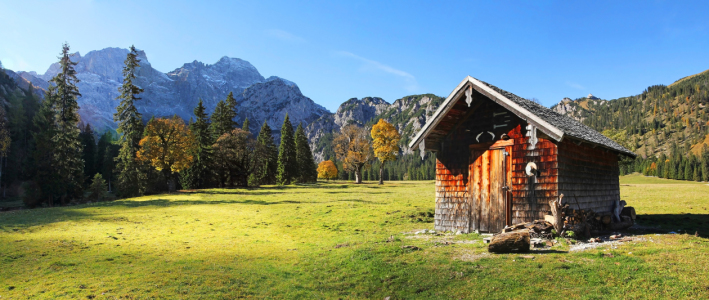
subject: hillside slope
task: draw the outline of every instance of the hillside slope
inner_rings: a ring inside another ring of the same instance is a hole
[[[658,156],[662,153],[668,154],[674,144],[686,152],[692,151],[697,156],[705,145],[709,145],[709,70],[701,73],[685,77],[668,86],[662,85],[651,86],[638,95],[610,100],[593,100],[581,98],[575,100],[565,99],[551,108],[556,111],[574,118],[597,130],[613,136],[620,143],[643,157]]]

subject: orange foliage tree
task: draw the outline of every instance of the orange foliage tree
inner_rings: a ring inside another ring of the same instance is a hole
[[[330,160],[327,160],[322,162],[318,164],[317,172],[318,174],[318,178],[320,178],[328,180],[337,178],[338,172],[336,165]]]
[[[379,160],[381,162],[379,170],[379,184],[383,184],[383,166],[386,161],[392,161],[397,159],[397,155],[399,151],[399,147],[398,144],[400,139],[400,135],[394,126],[385,120],[381,119],[372,127],[371,134],[373,141],[373,146],[374,154]]]
[[[343,162],[343,166],[346,171],[354,171],[356,183],[358,184],[362,182],[362,169],[370,164],[368,163],[373,159],[373,155],[369,139],[368,132],[365,128],[362,128],[355,125],[347,125],[341,129],[341,132],[333,139],[334,148],[337,158]]]
[[[147,125],[145,129],[145,136],[140,140],[139,144],[141,148],[137,153],[137,159],[144,162],[147,162],[157,170],[162,171],[168,182],[168,190],[173,193],[176,189],[175,174],[190,167],[193,160],[193,154],[196,149],[195,137],[180,117],[176,116],[172,118],[164,118],[152,119]]]

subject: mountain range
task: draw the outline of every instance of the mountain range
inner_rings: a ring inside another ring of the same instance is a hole
[[[264,78],[252,64],[242,59],[225,57],[210,65],[197,61],[190,62],[166,74],[153,69],[145,52],[139,51],[140,67],[137,72],[136,84],[145,89],[136,105],[145,118],[177,115],[188,121],[193,115],[193,109],[201,98],[210,114],[218,102],[233,92],[238,104],[238,123],[248,118],[252,132],[257,133],[264,120],[271,126],[277,141],[280,137],[280,127],[287,112],[294,126],[303,124],[317,162],[334,157],[331,141],[340,128],[349,124],[371,126],[380,118],[386,119],[398,129],[402,136],[401,146],[404,154],[413,153],[405,146],[443,101],[442,97],[431,94],[405,96],[390,103],[379,97],[352,98],[344,101],[334,114],[301,93],[296,83],[276,76]],[[575,99],[565,98],[551,108],[558,113],[568,116],[610,136],[631,150],[643,156],[667,153],[670,144],[677,144],[697,153],[705,144],[709,145],[709,71],[682,78],[669,86],[659,85],[651,86],[638,95],[609,100],[603,100],[591,95]],[[107,48],[90,52],[83,56],[76,52],[73,58],[76,62],[77,77],[81,80],[78,85],[82,97],[78,99],[82,122],[89,123],[99,131],[117,128],[112,116],[118,103],[118,88],[122,83],[122,68],[128,49]],[[31,83],[35,94],[41,95],[48,85],[47,81],[60,70],[57,62],[42,73],[4,70],[16,82],[18,87],[27,90]]]
[[[192,118],[194,109],[201,98],[208,112],[212,112],[217,102],[226,98],[232,91],[238,104],[236,121],[240,123],[248,117],[252,133],[257,133],[264,120],[272,127],[277,140],[280,136],[280,127],[287,112],[294,126],[300,123],[304,126],[317,159],[329,158],[333,153],[328,147],[334,133],[343,126],[354,123],[364,125],[374,122],[377,117],[384,116],[395,124],[407,141],[426,121],[443,99],[432,94],[407,96],[391,104],[378,97],[355,98],[345,101],[334,114],[301,93],[296,83],[276,76],[264,78],[252,64],[242,59],[225,57],[210,65],[197,61],[190,62],[168,73],[163,73],[152,68],[145,51],[137,51],[141,66],[137,70],[135,84],[145,89],[136,105],[146,121],[153,116],[160,117],[177,115],[186,120]],[[112,116],[118,103],[118,89],[122,83],[122,70],[128,50],[120,48],[106,48],[101,50],[92,51],[83,56],[78,52],[73,54],[72,59],[76,64],[77,77],[80,81],[77,85],[82,96],[78,100],[82,122],[90,124],[98,131],[117,128]],[[27,90],[31,83],[34,93],[41,96],[48,86],[48,80],[59,72],[59,63],[53,63],[44,73],[4,70],[21,88]],[[411,150],[404,148],[405,154]]]

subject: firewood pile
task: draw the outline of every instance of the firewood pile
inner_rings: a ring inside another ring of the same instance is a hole
[[[550,204],[552,215],[545,216],[545,220],[537,220],[505,227],[500,234],[495,235],[489,239],[488,250],[493,253],[528,252],[530,248],[530,241],[536,244],[543,244],[557,236],[579,238],[587,238],[599,235],[603,232],[627,229],[635,223],[636,214],[633,207],[625,206],[625,201],[620,201],[616,203],[615,215],[611,213],[599,214],[589,209],[574,209],[568,203],[562,204],[563,194],[556,200],[552,200]]]
[[[550,202],[552,214],[545,216],[545,220],[551,222],[559,235],[563,236],[565,232],[573,231],[574,235],[581,236],[590,237],[604,231],[627,229],[635,223],[636,214],[633,207],[625,206],[625,201],[620,201],[621,205],[618,209],[619,213],[618,217],[615,221],[612,213],[599,214],[589,209],[574,209],[567,203],[562,205],[563,193],[558,200],[554,200]]]
[[[525,229],[529,232],[531,238],[538,238],[551,239],[553,238],[552,234],[553,224],[547,221],[543,220],[536,220],[532,222],[518,224],[510,226],[506,226],[502,231],[503,233],[515,231]]]

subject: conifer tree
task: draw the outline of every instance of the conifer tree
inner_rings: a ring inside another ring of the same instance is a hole
[[[249,127],[249,122],[248,118],[245,118],[245,119],[242,125],[242,130],[247,131],[245,132],[250,132]]]
[[[706,145],[703,146],[702,155],[702,180],[705,181],[709,181],[709,147]]]
[[[33,119],[34,130],[33,135],[35,146],[33,153],[33,158],[36,163],[37,170],[34,177],[34,181],[40,186],[41,197],[46,200],[50,206],[54,204],[54,198],[58,191],[59,184],[57,175],[53,170],[52,164],[55,150],[54,143],[52,138],[56,133],[55,116],[52,109],[52,104],[55,100],[56,96],[56,86],[50,85],[49,86],[45,96],[45,100],[40,107],[39,111],[35,115]]]
[[[185,170],[181,173],[183,188],[187,189],[200,188],[207,188],[212,176],[212,163],[213,152],[212,145],[214,141],[213,135],[210,129],[211,125],[210,119],[206,112],[202,99],[199,99],[198,106],[193,110],[196,117],[196,121],[191,123],[189,126],[195,137],[196,144],[196,148],[193,162],[189,169]]]
[[[120,96],[116,99],[120,99],[120,103],[114,116],[114,120],[118,123],[118,132],[122,134],[120,141],[121,147],[116,162],[118,192],[121,196],[128,197],[141,195],[146,191],[144,166],[136,159],[136,154],[140,147],[139,143],[142,137],[144,128],[142,120],[142,114],[139,113],[135,105],[135,101],[142,99],[136,96],[144,91],[134,84],[136,68],[140,67],[137,50],[132,45],[124,62],[123,73],[123,85],[119,88]]]
[[[80,131],[78,127],[79,120],[78,115],[79,106],[76,99],[81,96],[76,85],[79,81],[74,67],[77,63],[71,60],[70,47],[65,43],[62,47],[62,52],[59,63],[61,69],[59,73],[51,79],[49,83],[56,86],[56,95],[51,98],[53,111],[55,115],[56,131],[52,139],[54,149],[52,166],[61,183],[58,187],[58,195],[63,203],[72,198],[81,196],[84,180],[83,176],[84,162],[82,158],[81,147],[79,136]]]
[[[97,166],[97,161],[96,157],[97,153],[96,148],[97,147],[95,138],[94,136],[94,132],[91,127],[90,124],[86,124],[80,134],[81,141],[83,150],[82,151],[82,155],[84,163],[85,184],[88,184],[92,178],[91,176],[95,175],[98,171]]]
[[[278,185],[287,185],[293,183],[298,177],[298,169],[293,128],[289,118],[288,114],[287,112],[281,129],[281,138],[278,156],[278,167],[276,179]]]
[[[270,126],[264,121],[256,141],[261,144],[265,152],[266,150],[265,156],[260,167],[257,171],[258,180],[260,184],[274,184],[276,181],[276,176],[278,168],[278,149],[274,142]]]
[[[234,97],[232,92],[230,92],[225,100],[219,101],[216,106],[211,118],[212,122],[213,129],[215,136],[215,140],[222,135],[226,133],[230,132],[238,126],[237,122],[233,121],[237,114],[236,111],[236,101]]]
[[[301,124],[299,124],[296,131],[295,136],[296,157],[298,168],[298,181],[304,183],[317,182],[317,167],[314,161],[307,137]]]

